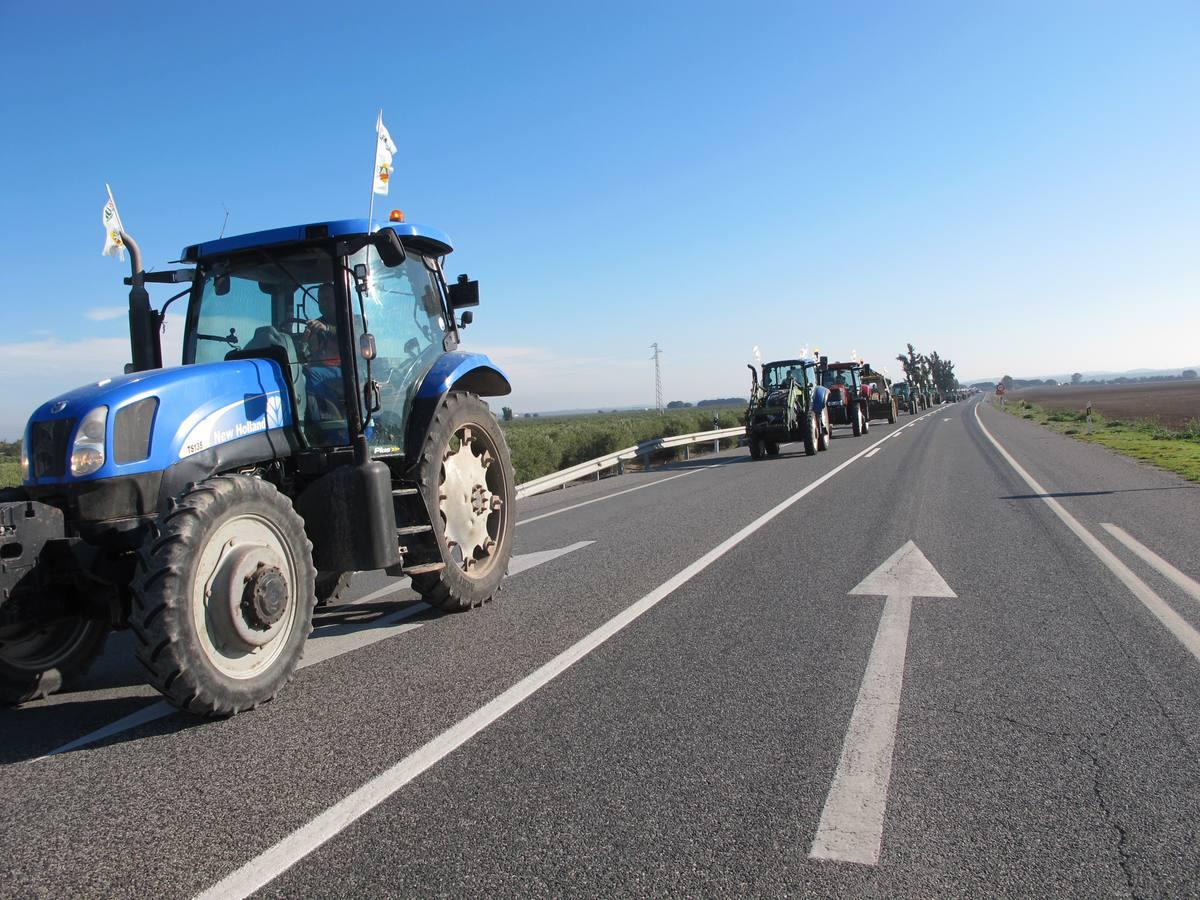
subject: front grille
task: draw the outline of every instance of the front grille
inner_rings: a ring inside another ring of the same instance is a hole
[[[75,418],[33,422],[30,427],[30,459],[34,478],[52,477],[57,478],[65,474],[67,461],[69,441],[76,422]]]

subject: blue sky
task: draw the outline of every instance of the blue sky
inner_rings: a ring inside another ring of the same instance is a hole
[[[1193,3],[688,4],[443,4],[419,10],[290,4],[0,5],[8,75],[0,94],[2,201],[9,236],[1,245],[0,432],[18,427],[37,402],[73,385],[117,371],[128,356],[121,263],[101,256],[104,182],[112,184],[125,225],[142,245],[148,265],[162,266],[186,244],[215,237],[229,208],[228,233],[366,213],[377,108],[399,146],[391,196],[381,202],[451,234],[458,248],[447,267],[480,278],[483,301],[466,339],[511,372],[518,411],[654,402],[649,343],[661,343],[667,400],[745,394],[752,346],[770,358],[808,346],[883,362],[911,342],[955,360],[961,377],[1200,364],[1200,7]]]

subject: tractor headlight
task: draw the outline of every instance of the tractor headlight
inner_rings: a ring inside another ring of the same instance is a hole
[[[28,446],[28,437],[21,442],[20,461],[22,482],[28,482],[31,470]]]
[[[105,464],[105,441],[108,410],[108,406],[99,406],[83,417],[78,427],[72,449],[70,460],[71,475],[82,476],[94,473]]]

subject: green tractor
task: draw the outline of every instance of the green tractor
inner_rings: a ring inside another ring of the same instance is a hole
[[[918,412],[919,396],[918,390],[907,382],[898,382],[891,385],[891,392],[897,403],[899,409],[914,415]]]
[[[815,371],[818,362],[811,357],[763,363],[761,379],[754,365],[747,365],[752,374],[752,391],[746,417],[746,435],[752,459],[759,460],[768,455],[775,456],[780,453],[781,444],[793,441],[803,441],[805,454],[810,456],[829,448],[831,434],[826,406],[827,390],[816,384]]]
[[[892,391],[892,383],[885,374],[871,369],[865,361],[861,366],[860,373],[863,393],[867,396],[869,420],[884,419],[890,424],[895,424],[899,410],[899,404]]]

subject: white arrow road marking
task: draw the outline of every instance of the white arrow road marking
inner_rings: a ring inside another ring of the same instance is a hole
[[[431,609],[428,604],[420,602],[367,622],[350,622],[321,628],[310,636],[305,646],[304,656],[296,668],[302,669],[418,628],[426,623],[403,621]],[[178,709],[165,701],[159,701],[54,749],[34,761],[74,750],[176,713]],[[512,556],[509,568],[510,577],[590,545],[594,541],[581,541],[563,548]],[[409,585],[406,577],[341,608],[346,608],[394,594]]]
[[[886,596],[883,613],[854,709],[835,775],[809,855],[813,858],[877,865],[879,860],[906,653],[912,597],[952,597],[956,596],[911,539],[851,591],[851,595]]]
[[[1110,523],[1102,523],[1102,527],[1142,559],[1174,583],[1195,600],[1200,601],[1200,583],[1184,573],[1153,551],[1132,537],[1120,527]]]

